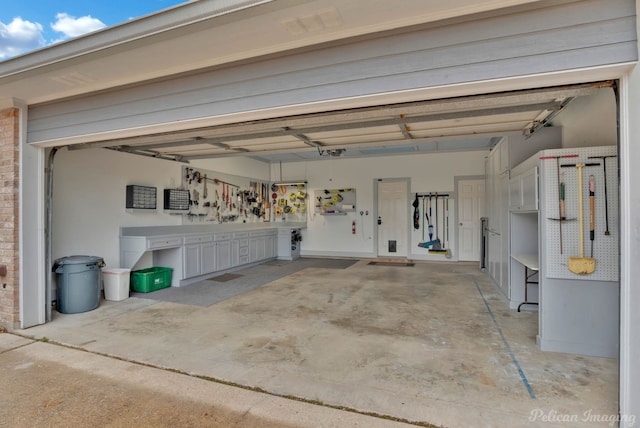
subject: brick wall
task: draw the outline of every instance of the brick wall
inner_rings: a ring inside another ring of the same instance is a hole
[[[19,325],[19,247],[19,157],[19,109],[12,108],[0,111],[0,265],[4,265],[8,268],[6,276],[0,276],[0,325],[14,328]]]

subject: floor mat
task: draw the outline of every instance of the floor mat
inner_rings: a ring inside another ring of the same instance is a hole
[[[335,269],[346,269],[360,260],[354,259],[302,258],[291,261],[274,260],[252,267],[240,270],[235,273],[228,273],[186,286],[180,287],[171,287],[148,293],[131,292],[131,296],[140,298],[206,307],[252,290],[271,282],[309,267]]]
[[[410,267],[414,266],[415,264],[411,262],[377,262],[373,261],[368,263],[368,265],[389,266]]]
[[[222,282],[226,282],[235,279],[242,277],[244,275],[229,273],[227,273],[222,275],[207,279],[210,281]]]

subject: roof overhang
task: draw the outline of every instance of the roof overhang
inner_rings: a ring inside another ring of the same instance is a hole
[[[405,0],[399,4],[395,2],[360,0],[341,2],[329,0],[197,0],[55,45],[0,63],[0,93],[31,105],[207,68],[289,51],[315,45],[421,24],[433,23],[514,6],[525,6],[538,0],[455,0],[444,2],[437,0]]]

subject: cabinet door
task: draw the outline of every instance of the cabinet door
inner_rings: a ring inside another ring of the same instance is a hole
[[[522,196],[521,181],[520,176],[515,176],[517,177],[512,177],[509,181],[509,211],[515,211],[520,210],[522,203]]]
[[[489,219],[490,225],[494,220],[493,216],[495,200],[494,199],[494,194],[493,167],[493,163],[491,155],[487,159],[485,163],[485,187],[485,215]]]
[[[489,246],[488,257],[489,273],[492,278],[496,284],[500,286],[501,282],[501,240],[501,236],[494,232],[489,232]]]
[[[204,274],[211,273],[216,271],[217,262],[216,257],[216,245],[214,242],[210,242],[201,245],[201,273]]]
[[[264,259],[266,254],[265,245],[266,240],[265,237],[255,237],[250,239],[249,245],[250,249],[250,262],[260,261]]]
[[[240,243],[239,239],[235,239],[231,241],[231,263],[232,267],[237,267],[240,263]]]
[[[257,238],[257,260],[261,260],[265,259],[266,255],[266,237],[259,237],[261,238]]]
[[[200,275],[201,273],[201,244],[193,244],[191,245],[185,245],[183,248],[183,264],[184,278],[188,278]]]
[[[231,241],[222,241],[216,243],[216,250],[217,270],[223,270],[227,269],[231,267]]]
[[[520,175],[522,196],[522,210],[530,211],[534,211],[538,210],[538,168],[535,167]]]
[[[265,238],[265,258],[269,259],[275,257],[276,253],[275,244],[275,236],[271,235]]]

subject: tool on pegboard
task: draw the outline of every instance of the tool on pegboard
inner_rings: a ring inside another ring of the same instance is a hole
[[[584,223],[583,219],[584,215],[583,210],[583,168],[586,166],[599,166],[599,163],[584,164],[583,162],[571,165],[562,165],[562,167],[575,167],[578,172],[578,206],[579,228],[579,257],[570,257],[568,260],[568,267],[571,272],[581,275],[594,273],[595,269],[595,258],[584,258]]]
[[[602,159],[604,179],[604,192],[605,214],[605,224],[606,226],[604,234],[608,236],[609,234],[610,236],[609,225],[608,205],[607,186],[606,158],[613,158],[618,157],[615,155],[611,155],[607,156],[589,156],[588,159]]]
[[[595,231],[595,179],[593,175],[590,175],[589,180],[589,194],[590,216],[590,233],[591,249],[591,253],[590,257],[593,258],[594,249]]]
[[[541,160],[556,159],[556,176],[558,184],[558,193],[559,197],[558,202],[558,218],[550,218],[550,220],[559,221],[559,242],[560,254],[563,254],[563,242],[562,223],[567,220],[566,216],[565,199],[565,185],[564,180],[561,180],[560,169],[560,159],[565,158],[577,158],[579,154],[569,154],[571,155],[551,156],[545,156],[538,158]]]

